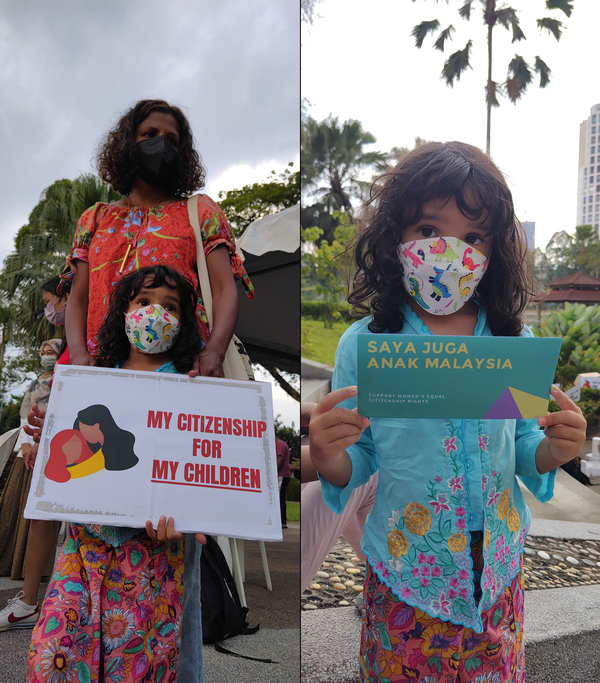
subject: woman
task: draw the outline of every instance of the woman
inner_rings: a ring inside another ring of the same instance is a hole
[[[237,321],[238,302],[234,276],[240,279],[249,298],[253,299],[253,289],[238,255],[224,213],[209,197],[200,195],[198,202],[198,211],[213,299],[214,326],[209,330],[197,274],[195,237],[189,221],[186,197],[204,186],[205,171],[194,147],[189,123],[180,109],[160,100],[143,100],[124,114],[99,150],[98,167],[101,178],[126,197],[111,204],[97,204],[82,215],[62,279],[72,284],[66,322],[71,365],[94,365],[98,332],[106,314],[112,286],[124,274],[145,266],[163,264],[176,269],[196,285],[198,296],[197,313],[203,345],[196,357],[190,376],[223,376],[222,363]],[[187,535],[186,552],[186,584],[182,648],[178,677],[179,683],[201,680],[201,617],[199,596],[200,545]]]
[[[59,276],[55,276],[41,286],[41,293],[45,306],[44,314],[48,322],[56,326],[64,326],[65,322],[66,307],[69,296],[68,287],[63,284],[60,296],[57,290],[61,282]]]
[[[99,151],[98,166],[102,179],[126,196],[120,201],[110,204],[99,203],[85,212],[80,220],[62,280],[72,282],[70,304],[67,308],[66,328],[72,365],[93,365],[97,342],[96,335],[104,319],[112,286],[122,274],[144,266],[162,264],[175,268],[197,284],[195,238],[188,219],[186,196],[203,186],[205,173],[193,144],[193,137],[187,120],[180,109],[159,100],[143,100],[124,114]],[[200,196],[198,206],[202,235],[213,296],[214,324],[210,334],[199,288],[197,311],[201,333],[205,344],[190,375],[222,376],[222,362],[237,320],[238,302],[234,276],[240,278],[249,298],[253,298],[253,290],[234,245],[225,216],[218,206],[208,196]]]
[[[0,504],[0,575],[8,575],[14,580],[24,579],[23,589],[0,613],[0,631],[16,628],[31,628],[38,619],[37,599],[41,576],[51,574],[54,559],[52,551],[55,547],[60,524],[56,522],[24,519],[23,514],[31,481],[33,461],[37,447],[29,436],[21,432],[17,446],[17,455],[9,476]],[[62,339],[52,339],[42,343],[40,351],[43,373],[31,383],[24,396],[20,412],[22,427],[27,421],[27,415],[35,403],[44,411],[48,402],[53,371]]]

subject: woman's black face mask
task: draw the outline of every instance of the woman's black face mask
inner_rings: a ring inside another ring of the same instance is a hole
[[[136,153],[138,165],[137,175],[142,180],[152,186],[168,186],[178,166],[178,151],[174,143],[164,136],[153,137],[136,143]]]

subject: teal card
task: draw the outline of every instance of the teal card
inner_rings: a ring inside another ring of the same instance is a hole
[[[539,417],[547,412],[548,401],[562,340],[558,338],[488,337],[468,337],[377,334],[360,334],[358,338],[358,412],[367,417],[519,419]]]

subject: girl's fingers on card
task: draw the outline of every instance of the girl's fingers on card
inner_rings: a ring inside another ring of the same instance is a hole
[[[194,536],[197,542],[201,543],[202,545],[206,545],[207,541],[205,534],[201,533],[195,533]]]
[[[325,413],[335,408],[341,402],[357,395],[358,391],[357,386],[348,386],[331,392],[322,399],[312,411],[312,416]]]
[[[183,534],[175,530],[174,518],[169,517],[168,521],[166,525],[166,540],[171,541],[178,541],[183,538]]]
[[[332,443],[342,438],[350,437],[359,440],[363,430],[354,425],[346,424],[338,424],[331,427],[324,432],[322,436],[326,439],[326,443]]]
[[[154,543],[157,539],[157,535],[150,520],[147,520],[146,523],[145,527],[147,535],[148,535]]]
[[[548,414],[538,419],[538,424],[547,428],[548,428],[560,425],[566,425],[583,431],[584,433],[587,426],[586,421],[578,407],[578,411],[570,410],[565,410]]]
[[[366,428],[369,424],[369,420],[356,412],[345,408],[336,407],[331,410],[323,414],[315,414],[314,411],[309,426],[309,431],[312,435],[316,430],[321,430],[328,429],[333,426],[341,424],[348,424],[353,425],[360,429]]]

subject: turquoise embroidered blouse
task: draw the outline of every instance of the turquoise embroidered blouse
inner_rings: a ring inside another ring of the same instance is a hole
[[[482,631],[481,613],[492,606],[518,572],[525,538],[530,524],[530,514],[516,479],[515,474],[541,502],[547,502],[553,495],[555,471],[542,475],[537,472],[535,452],[544,435],[534,420],[467,420],[373,419],[357,443],[348,449],[353,468],[349,484],[340,489],[321,478],[324,500],[334,512],[341,513],[353,489],[365,483],[379,469],[379,481],[374,506],[365,523],[362,547],[378,577],[402,600],[436,617]],[[333,389],[357,384],[357,334],[368,332],[369,317],[352,325],[342,336],[336,354]],[[483,530],[484,569],[481,579],[482,596],[478,606],[475,601],[470,541],[470,532]],[[410,307],[402,305],[406,323],[399,334],[431,334]],[[475,336],[492,336],[484,311],[480,309]],[[356,408],[356,397],[342,404],[348,408]],[[521,336],[531,336],[531,330],[525,329]]]

